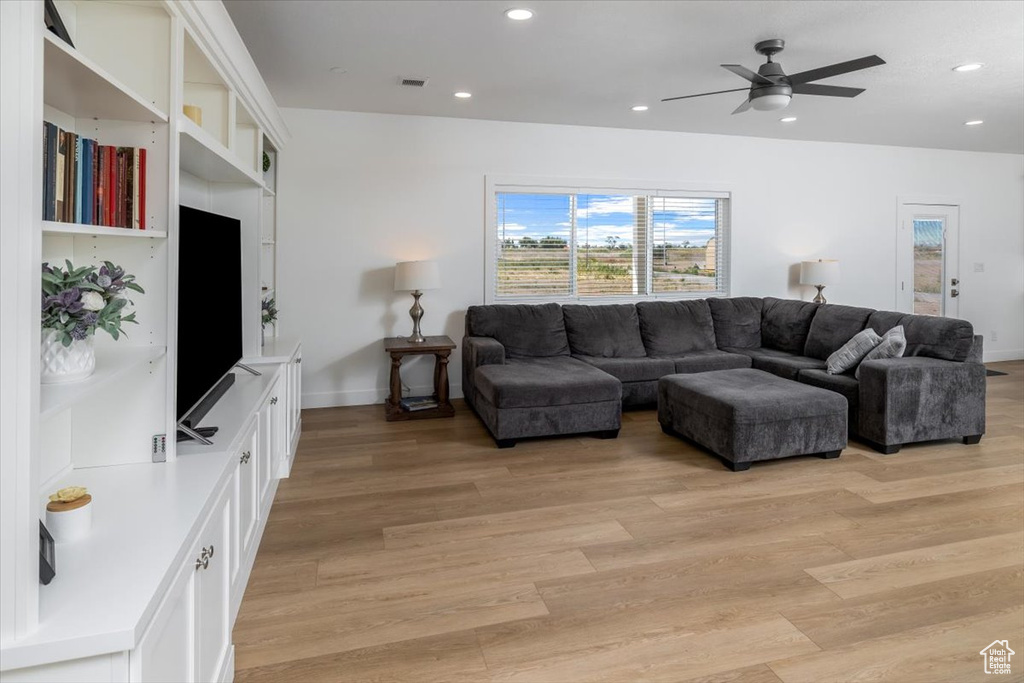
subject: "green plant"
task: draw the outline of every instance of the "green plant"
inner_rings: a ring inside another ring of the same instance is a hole
[[[116,340],[124,333],[122,323],[136,323],[135,312],[125,314],[124,309],[130,302],[126,295],[126,290],[144,293],[144,289],[135,282],[135,276],[125,273],[124,269],[107,261],[98,269],[94,266],[74,267],[70,261],[65,261],[66,269],[59,267],[50,267],[48,263],[42,264],[42,290],[41,325],[44,330],[51,330],[57,333],[62,344],[66,347],[76,340],[83,340],[94,333],[97,328],[105,331]]]
[[[262,301],[262,315],[261,319],[263,328],[276,322],[278,315],[278,311],[276,307],[276,301],[275,297],[268,297]]]

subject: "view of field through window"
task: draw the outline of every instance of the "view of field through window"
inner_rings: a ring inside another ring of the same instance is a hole
[[[721,199],[635,195],[553,194],[498,192],[496,196],[496,296],[505,298],[627,296],[680,292],[689,293],[721,291],[717,245],[722,242]]]
[[[942,294],[944,231],[944,221],[940,219],[913,220],[914,231],[914,313],[926,315],[942,315]]]

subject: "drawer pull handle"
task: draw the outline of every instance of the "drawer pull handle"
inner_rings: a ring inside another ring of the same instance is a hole
[[[278,397],[274,396],[276,397],[272,397],[270,402],[272,406],[273,405],[276,405],[278,402]]]
[[[200,556],[195,562],[195,568],[197,571],[201,569],[208,569],[210,561],[214,555],[214,546],[212,543],[208,548],[204,546],[202,549]]]
[[[251,451],[246,451],[241,456],[240,461],[243,465],[249,462],[251,457]]]

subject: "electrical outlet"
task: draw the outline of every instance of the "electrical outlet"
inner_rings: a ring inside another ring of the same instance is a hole
[[[157,463],[166,461],[166,434],[157,434],[152,437],[152,462]]]
[[[992,330],[990,336],[991,341],[994,342],[998,341],[998,335],[996,330]]]

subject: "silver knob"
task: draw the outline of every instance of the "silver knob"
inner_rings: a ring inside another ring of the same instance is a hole
[[[949,295],[953,298],[959,297],[959,293],[958,289],[952,289]]]

